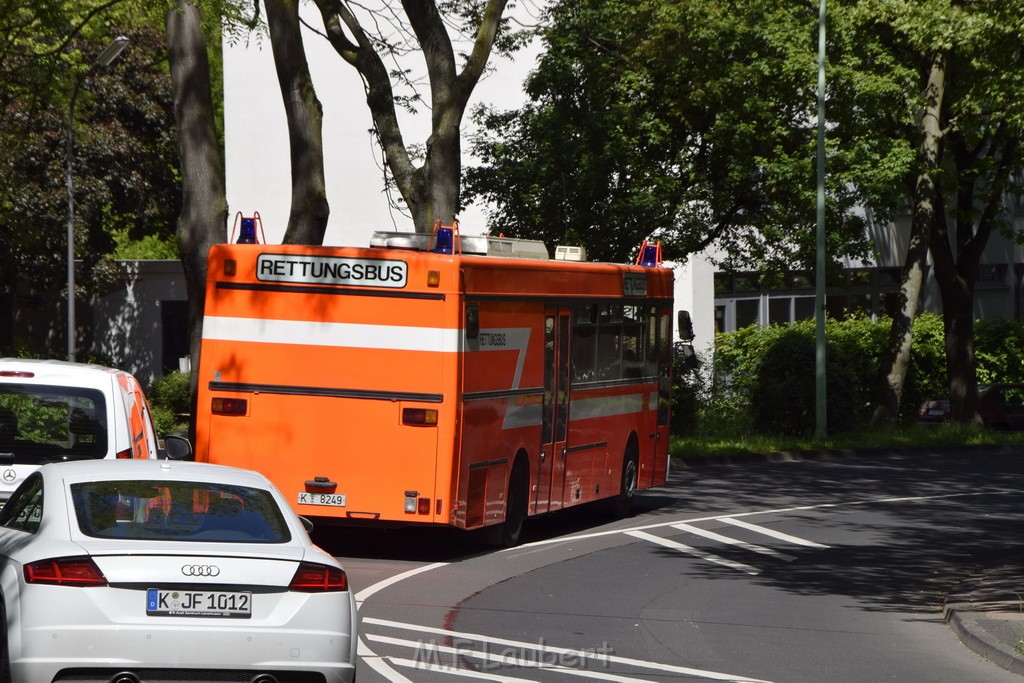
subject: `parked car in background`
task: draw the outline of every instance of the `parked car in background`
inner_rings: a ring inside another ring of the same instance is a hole
[[[995,383],[979,385],[979,413],[985,426],[992,429],[1009,431],[1024,430],[1024,383]],[[918,410],[918,421],[925,424],[939,424],[952,418],[949,399],[937,399],[924,402]]]
[[[0,358],[0,501],[5,500],[25,477],[45,462],[80,459],[158,458],[158,443],[147,399],[138,380],[126,371],[96,365],[50,360]]]
[[[167,459],[63,462],[43,465],[27,477],[0,512],[0,680],[27,683],[60,681],[138,683],[148,681],[238,681],[268,683],[352,683],[355,674],[356,606],[344,570],[333,557],[313,545],[304,523],[265,476],[248,470]]]

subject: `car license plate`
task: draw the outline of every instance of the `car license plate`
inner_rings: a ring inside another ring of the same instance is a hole
[[[945,412],[943,409],[929,409],[927,412],[928,416],[935,416],[939,417],[944,416]]]
[[[238,618],[251,618],[252,594],[248,592],[202,591],[147,589],[146,613],[150,616],[172,616]]]
[[[304,492],[298,492],[298,504],[331,506],[344,507],[346,504],[346,494],[332,494]]]

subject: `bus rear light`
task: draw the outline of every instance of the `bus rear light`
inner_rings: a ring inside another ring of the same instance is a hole
[[[223,271],[225,276],[235,276],[237,269],[237,262],[233,259],[225,259],[223,267]]]
[[[235,398],[213,398],[211,401],[211,412],[216,415],[239,416],[243,416],[247,414],[247,400]]]
[[[435,270],[429,270],[427,276],[427,286],[434,288],[439,287],[440,283],[440,272]]]
[[[429,515],[431,506],[431,499],[426,497],[420,497],[418,500],[418,514],[423,515]]]
[[[408,514],[412,514],[416,512],[418,491],[407,491],[405,493],[404,512]]]
[[[421,426],[436,426],[438,423],[438,411],[435,409],[411,408],[404,408],[402,412],[402,424],[406,425]]]
[[[443,509],[443,499],[436,499],[436,505],[435,516],[441,516]]]

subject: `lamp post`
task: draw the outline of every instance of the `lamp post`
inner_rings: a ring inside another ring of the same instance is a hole
[[[68,361],[75,361],[75,309],[74,228],[73,169],[73,130],[75,102],[81,84],[95,69],[107,67],[117,59],[129,43],[129,38],[119,35],[101,52],[85,74],[76,77],[69,106],[66,140],[66,179],[67,201],[67,258],[68,354]]]

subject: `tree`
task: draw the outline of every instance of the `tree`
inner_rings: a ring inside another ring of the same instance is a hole
[[[208,250],[215,244],[222,241],[228,214],[221,146],[215,127],[209,60],[200,10],[186,0],[177,0],[177,7],[167,13],[167,31],[174,96],[174,110],[179,132],[182,182],[182,209],[178,220],[177,237],[185,273],[189,303],[188,320],[191,362],[198,369],[205,293]],[[194,408],[198,373],[192,373],[191,393]]]
[[[322,244],[329,214],[324,171],[322,131],[322,110],[310,76],[300,31],[299,0],[266,0],[267,21],[289,132],[292,187],[291,207],[284,243]]]
[[[521,111],[479,113],[486,133],[474,142],[474,151],[484,164],[467,172],[468,195],[487,200],[496,207],[490,218],[501,232],[558,242],[569,227],[582,235],[592,259],[625,260],[644,238],[654,235],[664,242],[666,256],[680,259],[713,245],[732,260],[743,259],[770,271],[815,261],[815,66],[816,5],[755,0],[739,3],[726,0],[583,0],[557,3],[542,36],[547,48],[526,86],[530,101]],[[845,161],[830,150],[829,217],[829,253],[866,253],[861,220],[852,209],[859,197],[843,173]]]
[[[27,340],[14,340],[14,293],[20,282],[35,291],[61,291],[66,273],[66,202],[65,169],[69,98],[77,78],[80,83],[74,123],[75,251],[83,266],[76,276],[78,298],[103,290],[112,271],[104,266],[119,248],[144,237],[152,242],[171,238],[178,202],[176,147],[162,34],[144,22],[122,23],[129,8],[113,3],[73,3],[55,0],[24,7],[8,4],[0,9],[4,58],[0,67],[0,148],[8,162],[0,168],[0,202],[6,225],[0,236],[0,349],[12,351]],[[128,35],[132,46],[109,68],[88,72],[89,66],[113,35]]]
[[[1022,189],[1012,181],[1022,171],[1018,150],[1024,130],[1021,111],[1024,106],[1024,53],[1021,48],[1024,31],[1018,20],[1024,3],[985,1],[966,3],[947,0],[900,2],[889,0],[847,0],[834,9],[838,39],[835,60],[845,102],[841,106],[865,123],[861,129],[898,141],[917,152],[902,165],[903,209],[913,215],[911,239],[901,289],[901,312],[894,320],[890,343],[890,361],[882,389],[886,398],[876,416],[892,422],[898,411],[913,318],[918,307],[925,248],[931,253],[943,306],[950,397],[954,416],[961,421],[977,421],[977,392],[973,346],[974,302],[973,290],[981,255],[994,229],[1009,233],[1009,226],[1000,221],[1007,192]],[[862,106],[870,98],[873,107]]]
[[[783,3],[725,0],[584,0],[557,4],[544,37],[549,49],[528,84],[529,104],[518,112],[486,112],[481,115],[488,131],[473,147],[485,164],[467,173],[468,194],[493,201],[495,226],[504,232],[556,241],[569,226],[583,235],[591,254],[603,259],[624,259],[628,246],[653,233],[666,241],[666,253],[679,258],[710,245],[767,273],[812,262],[814,80],[812,38],[817,28],[816,2]],[[913,215],[913,230],[881,393],[879,419],[895,420],[904,382],[911,331],[929,252],[943,301],[951,395],[958,417],[974,420],[973,286],[982,252],[993,230],[1008,232],[1001,209],[1006,192],[1020,191],[1020,145],[1024,105],[1022,1],[884,0],[839,0],[828,5],[828,254],[868,257],[854,207],[867,208],[880,223],[899,213]]]
[[[502,17],[507,0],[473,0],[438,3],[431,0],[403,0],[401,6],[407,25],[397,26],[399,37],[377,33],[366,27],[386,24],[400,13],[388,4],[367,23],[359,18],[357,4],[342,0],[314,0],[323,18],[326,37],[340,56],[357,70],[366,85],[366,100],[374,122],[376,134],[397,187],[412,216],[416,231],[429,232],[436,219],[450,225],[459,211],[461,182],[461,125],[469,97],[482,74],[504,23]],[[423,161],[418,166],[414,147],[405,141],[399,122],[398,108],[416,100],[396,96],[391,77],[408,83],[408,75],[401,70],[389,72],[384,59],[398,59],[412,40],[422,52],[430,87],[431,132],[426,142]],[[472,44],[460,71],[457,67],[455,50],[447,26],[450,22],[473,36]]]

